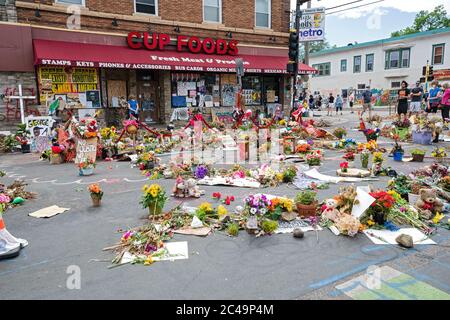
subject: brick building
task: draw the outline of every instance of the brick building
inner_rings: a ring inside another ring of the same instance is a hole
[[[11,86],[15,75],[18,81],[35,82],[40,104],[47,104],[61,95],[69,107],[87,109],[105,107],[108,123],[112,121],[122,101],[130,95],[135,95],[143,108],[142,119],[148,122],[167,122],[176,110],[197,106],[209,113],[208,108],[224,115],[231,114],[236,92],[235,59],[240,57],[244,62],[245,75],[241,81],[247,108],[259,108],[271,112],[277,107],[288,107],[291,93],[290,76],[286,73],[288,33],[290,14],[290,0],[200,0],[182,1],[160,0],[67,0],[15,1],[15,9],[10,6],[14,1],[6,0],[14,17],[7,22],[0,23],[0,41],[11,44],[0,46],[0,58],[9,56],[12,62],[0,61],[0,77],[9,76]],[[307,66],[302,66],[305,73],[315,71]],[[45,91],[50,82],[52,88]],[[21,62],[25,65],[18,69]]]

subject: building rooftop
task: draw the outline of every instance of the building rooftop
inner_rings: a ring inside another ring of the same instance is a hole
[[[446,33],[450,33],[450,27],[443,28],[427,31],[395,37],[388,38],[377,40],[361,43],[354,44],[340,47],[328,49],[313,53],[310,54],[310,56],[319,56],[332,53],[339,52],[356,49],[357,48],[367,47],[376,45],[381,44],[393,42],[405,39],[428,36],[436,34]]]

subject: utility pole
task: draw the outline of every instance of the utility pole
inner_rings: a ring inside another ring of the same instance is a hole
[[[301,12],[301,8],[302,0],[297,0],[296,2],[295,21],[294,28],[297,35],[297,50],[299,46],[299,32],[300,28]],[[295,102],[298,97],[297,81],[299,68],[299,58],[298,53],[295,59],[294,81],[293,94],[293,109],[295,106]]]

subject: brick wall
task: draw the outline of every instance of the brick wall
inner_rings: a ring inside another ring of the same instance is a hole
[[[0,1],[0,21],[15,22],[17,22],[17,16],[15,4],[15,0],[4,0],[2,1],[4,2]]]
[[[126,20],[118,18],[119,26],[114,28],[111,23],[113,18],[101,17],[94,17],[87,15],[81,15],[81,26],[83,30],[101,31],[127,33],[131,30],[164,32],[174,35],[174,27],[178,23],[189,23],[203,25],[203,17],[202,0],[179,1],[167,0],[159,0],[159,12],[157,19],[150,19],[146,22],[139,21],[134,15],[134,1],[130,0],[123,1],[105,0],[86,0],[86,6],[90,12],[100,12],[127,16]],[[238,28],[233,33],[233,38],[244,43],[263,45],[286,45],[288,40],[286,36],[277,36],[275,41],[269,39],[271,31],[287,33],[289,24],[289,11],[290,7],[289,0],[272,0],[272,23],[271,30],[258,34],[243,32],[238,29],[245,29],[253,33],[255,21],[255,0],[223,0],[223,22],[220,28]],[[66,27],[67,13],[47,11],[45,7],[41,7],[41,18],[35,18],[33,8],[24,8],[19,5],[17,9],[18,22],[22,22],[55,27]],[[195,25],[189,26],[181,26],[181,34],[195,34],[201,37],[224,37],[228,30],[221,30],[213,26],[208,29],[199,28]],[[40,4],[51,4],[52,0],[42,0]],[[173,25],[158,23],[158,18]],[[34,0],[22,0],[33,4]],[[144,15],[139,15],[141,20]]]

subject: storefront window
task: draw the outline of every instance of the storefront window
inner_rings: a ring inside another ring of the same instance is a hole
[[[172,108],[189,107],[211,107],[220,105],[220,79],[219,75],[211,73],[172,73],[171,77],[172,85]]]
[[[262,80],[260,76],[245,76],[242,80],[243,94],[245,101],[245,105],[261,105],[261,100]]]

